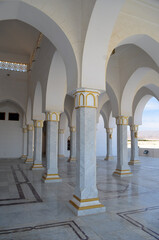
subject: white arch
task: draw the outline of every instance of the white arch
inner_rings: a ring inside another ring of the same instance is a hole
[[[47,87],[46,92],[46,103],[45,110],[48,111],[54,111],[63,112],[64,110],[64,102],[66,94],[67,88],[67,81],[65,65],[58,51],[57,50],[54,54],[50,68],[48,79]]]
[[[144,34],[137,34],[135,35],[129,36],[125,39],[120,42],[117,46],[118,47],[125,44],[133,44],[139,47],[145,51],[156,63],[159,67],[159,43],[149,36]]]
[[[83,53],[82,66],[82,78],[81,87],[84,87],[105,90],[105,71],[106,57],[108,49],[109,40],[113,30],[113,27],[117,18],[121,8],[126,0],[117,0],[113,1],[107,0],[98,0],[95,4],[90,20],[85,40]]]
[[[134,124],[137,125],[142,125],[142,117],[144,109],[147,103],[152,97],[151,95],[147,95],[143,97],[139,102],[135,110],[134,115]]]
[[[72,121],[71,126],[76,127],[76,111],[74,107],[72,114]]]
[[[144,86],[147,86],[149,89],[154,87],[151,85],[159,86],[159,77],[158,73],[150,68],[146,67],[141,67],[143,68],[139,68],[133,73],[125,86],[122,96],[121,103],[121,115],[128,116],[132,116],[132,105],[134,98],[135,95],[140,88]]]
[[[42,94],[41,83],[38,81],[36,85],[34,96],[33,105],[33,114],[32,112],[33,119],[38,120],[43,120],[45,119],[45,115],[42,112],[42,101],[43,103]]]
[[[44,34],[52,43],[57,49],[60,53],[65,63],[68,80],[71,83],[67,86],[70,87],[69,91],[71,91],[77,87],[77,79],[78,75],[77,70],[77,65],[75,55],[72,47],[68,39],[62,29],[55,23],[56,22],[43,12],[37,8],[27,3],[21,2],[23,1],[16,0],[14,1],[6,0],[0,2],[0,20],[16,19],[24,22],[34,27]]]

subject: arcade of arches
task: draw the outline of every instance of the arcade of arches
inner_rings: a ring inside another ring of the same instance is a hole
[[[40,183],[41,188],[51,192],[56,200],[56,194],[63,188],[66,178],[71,176],[72,167],[76,171],[73,188],[69,196],[63,197],[67,210],[78,216],[89,215],[98,213],[94,218],[110,211],[101,198],[97,187],[98,161],[96,163],[96,127],[101,115],[102,116],[106,133],[106,156],[100,162],[103,169],[109,168],[110,164],[114,164],[108,175],[120,182],[130,181],[140,165],[145,163],[140,163],[138,153],[138,126],[142,124],[142,114],[145,106],[151,97],[159,98],[159,2],[155,0],[65,0],[57,1],[1,0],[0,5],[0,122],[0,154],[1,162],[5,169],[11,169],[18,189],[21,195],[19,204],[23,203],[24,198],[21,184],[17,180],[25,176],[25,182],[35,195],[37,201],[45,201],[45,196],[40,195],[40,189],[36,184]],[[131,135],[131,159],[128,158],[127,139],[127,129],[130,125]],[[4,208],[9,205],[11,210],[13,199],[9,202],[9,197],[3,197],[7,199],[4,205],[0,204]],[[113,141],[115,128],[117,132],[116,147]],[[120,212],[120,206],[121,200],[115,202]],[[35,182],[34,187],[29,185],[31,178]],[[117,158],[113,155],[114,148],[117,148]],[[84,234],[83,237],[71,239],[87,239]],[[142,237],[139,239],[152,239]],[[102,179],[102,168],[100,174]],[[99,239],[94,237],[88,239]],[[0,230],[0,235],[4,232]]]

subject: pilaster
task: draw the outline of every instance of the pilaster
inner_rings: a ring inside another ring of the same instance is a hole
[[[21,159],[22,159],[26,160],[27,156],[27,127],[23,127],[23,153],[21,157]]]

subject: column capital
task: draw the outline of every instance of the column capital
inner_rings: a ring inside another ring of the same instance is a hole
[[[27,127],[24,127],[23,129],[23,133],[27,133]]]
[[[113,132],[113,128],[106,128],[106,132],[112,134]]]
[[[117,117],[116,118],[116,124],[119,125],[128,125],[128,117],[126,116],[119,116]]]
[[[58,129],[59,134],[64,134],[64,131],[66,130],[62,129]]]
[[[60,112],[47,112],[46,115],[46,120],[49,121],[57,122],[60,121]]]
[[[77,109],[82,107],[93,108],[97,108],[98,106],[98,97],[100,93],[98,90],[84,89],[77,89],[73,95],[75,96],[75,108]]]
[[[137,132],[138,130],[138,125],[131,125],[130,128],[131,131]]]
[[[71,132],[76,132],[76,127],[71,126],[70,129]]]
[[[34,130],[34,126],[30,124],[27,125],[27,130],[29,131],[33,131]]]
[[[43,120],[34,120],[34,127],[37,128],[43,128]]]

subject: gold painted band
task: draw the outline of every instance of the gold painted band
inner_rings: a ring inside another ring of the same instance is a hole
[[[97,205],[88,206],[82,207],[78,207],[74,202],[70,200],[71,201],[69,201],[71,205],[72,205],[78,210],[86,210],[88,209],[101,208],[105,206],[101,204]]]
[[[99,198],[95,198],[87,199],[80,199],[75,195],[72,196],[80,202],[88,202],[95,201],[99,201]]]

